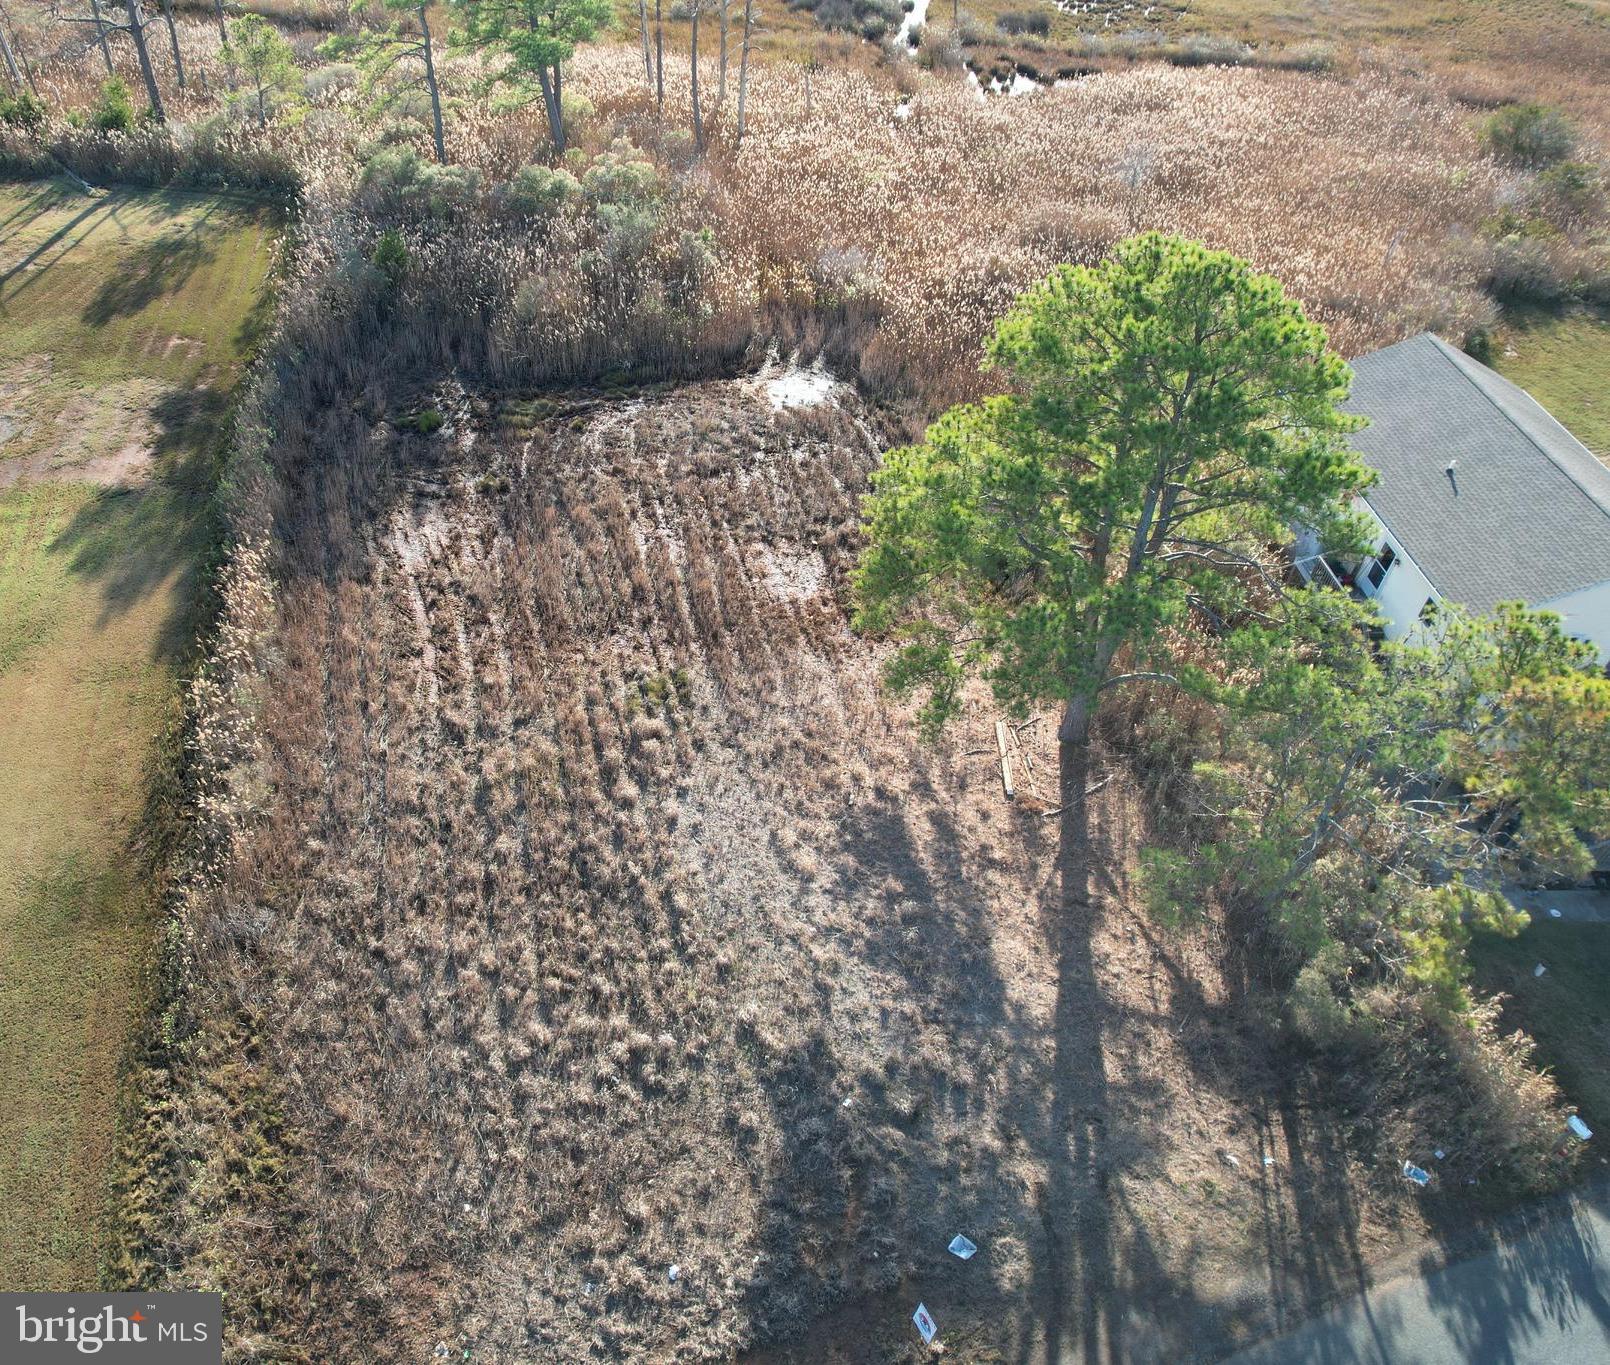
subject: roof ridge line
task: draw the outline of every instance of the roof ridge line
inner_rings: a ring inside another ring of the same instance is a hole
[[[1431,339],[1443,357],[1536,450],[1572,484],[1601,514],[1610,520],[1610,508],[1598,497],[1540,441],[1519,422],[1508,406],[1498,400],[1461,362],[1462,354],[1429,329],[1425,334]],[[1539,403],[1539,409],[1573,441],[1579,440]],[[1538,401],[1519,385],[1513,386],[1533,401]],[[1584,451],[1599,464],[1597,457],[1584,447]]]

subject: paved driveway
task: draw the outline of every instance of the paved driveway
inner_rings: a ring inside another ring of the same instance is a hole
[[[1530,913],[1534,923],[1540,924],[1559,919],[1575,922],[1610,923],[1610,892],[1595,890],[1574,890],[1542,891],[1518,890],[1511,888],[1505,892],[1513,902]],[[1549,911],[1560,910],[1560,916],[1551,916]]]
[[[1231,1357],[1231,1365],[1563,1365],[1605,1365],[1610,1362],[1610,1186],[1602,1185],[1553,1203],[1512,1224],[1469,1257],[1449,1266],[1401,1275],[1286,1334]]]

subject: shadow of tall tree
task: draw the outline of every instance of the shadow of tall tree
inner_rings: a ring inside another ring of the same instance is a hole
[[[138,314],[163,297],[177,292],[196,271],[216,259],[216,248],[209,239],[211,210],[201,213],[184,231],[160,237],[127,251],[116,272],[108,275],[83,309],[82,320],[91,327],[100,328],[118,318]]]
[[[86,501],[52,540],[50,550],[65,557],[70,573],[95,582],[100,592],[102,625],[174,586],[173,604],[156,634],[153,657],[178,660],[193,646],[203,602],[198,595],[204,579],[198,570],[218,532],[212,498],[221,429],[228,408],[228,396],[213,388],[167,390],[152,405],[151,479],[103,488]]]

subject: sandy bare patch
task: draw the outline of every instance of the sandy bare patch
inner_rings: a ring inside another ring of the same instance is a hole
[[[0,427],[0,489],[38,482],[76,482],[107,486],[137,486],[149,481],[158,432],[157,406],[173,389],[152,379],[132,379],[71,395],[63,403],[48,389],[49,361],[43,367],[35,365],[12,378],[14,396],[8,402],[0,392],[0,423],[8,419],[15,426],[8,441],[3,423]],[[61,404],[51,416],[40,415],[57,401]]]

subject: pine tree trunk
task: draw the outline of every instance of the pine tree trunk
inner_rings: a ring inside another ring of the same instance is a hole
[[[1089,698],[1077,695],[1066,704],[1059,730],[1060,743],[1082,747],[1087,743],[1093,706]]]
[[[162,7],[169,36],[171,49],[174,61],[177,86],[182,92],[186,87],[186,75],[172,7],[172,0],[162,0]]]
[[[1098,639],[1089,660],[1089,676],[1094,682],[1088,691],[1076,692],[1067,702],[1059,732],[1061,742],[1082,745],[1088,741],[1089,728],[1097,707],[1102,688],[1109,678],[1112,662],[1123,643],[1109,635]]]
[[[438,164],[447,165],[444,126],[439,89],[435,71],[432,34],[428,23],[427,6],[421,3],[416,11],[422,38],[422,55],[427,86],[432,111],[433,137]]]
[[[657,110],[663,116],[664,103],[663,50],[662,0],[655,0],[655,72]]]
[[[223,0],[215,0],[215,11],[217,19],[222,43],[227,48],[229,44],[228,33]]]
[[[558,92],[547,67],[539,67],[539,80],[550,129],[551,140],[555,152],[561,155],[565,152],[565,138]]]
[[[744,0],[743,34],[740,58],[739,87],[737,106],[737,140],[740,144],[745,131],[745,121],[747,86],[747,73],[751,36],[754,0]]]
[[[91,0],[92,13],[95,20],[95,29],[100,49],[108,76],[116,74],[106,35],[106,22],[103,17],[99,0]]]
[[[695,0],[692,12],[691,51],[691,83],[693,128],[696,150],[702,154],[704,147],[704,136],[699,87],[698,41],[700,17],[702,6],[701,0]]]
[[[166,123],[166,114],[150,57],[146,37],[143,10],[143,0],[125,0],[129,17],[129,32],[134,42],[152,113],[159,124]]]

